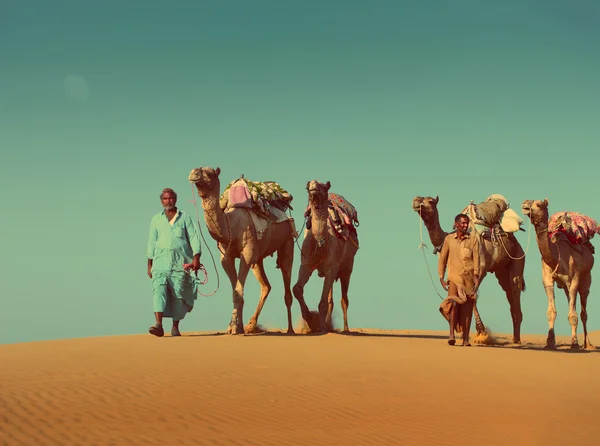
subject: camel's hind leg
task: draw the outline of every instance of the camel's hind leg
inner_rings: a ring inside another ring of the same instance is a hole
[[[281,269],[284,285],[284,299],[287,311],[288,326],[287,333],[290,334],[294,334],[292,319],[292,312],[291,310],[293,302],[293,297],[291,289],[291,280],[294,252],[294,242],[293,238],[290,238],[289,242],[278,250],[277,263],[278,267]]]
[[[261,295],[255,312],[244,329],[245,333],[255,333],[259,331],[257,327],[258,319],[267,298],[272,288],[269,282],[264,269],[263,260],[261,259],[251,268],[261,288]]]
[[[328,299],[328,309],[326,319],[327,332],[334,332],[332,319],[333,313],[334,304],[333,299],[333,286],[332,286],[329,292]]]
[[[520,260],[512,260],[510,264],[505,267],[505,269],[498,270],[495,274],[499,284],[505,293],[510,309],[511,317],[513,325],[513,343],[517,344],[521,344],[520,331],[522,321],[521,294],[524,284],[522,275],[523,269],[523,259]]]
[[[578,349],[579,347],[577,336],[578,316],[576,310],[577,296],[579,285],[579,277],[574,277],[568,288],[569,289],[565,288],[565,293],[569,300],[569,311],[568,318],[570,326],[572,331],[571,346],[572,349]]]
[[[591,277],[591,273],[587,273],[580,281],[580,285],[579,290],[581,305],[581,312],[580,314],[583,327],[584,335],[584,349],[593,349],[595,348],[591,343],[588,336],[587,327],[587,321],[588,317],[587,312],[587,302],[592,280]]]
[[[347,311],[348,311],[349,302],[348,293],[349,285],[350,281],[351,273],[347,273],[340,276],[341,290],[342,297],[341,298],[341,305],[343,313],[343,321],[344,325],[343,332],[349,332]]]

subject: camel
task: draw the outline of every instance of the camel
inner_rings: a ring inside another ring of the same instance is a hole
[[[300,305],[303,317],[313,332],[319,331],[323,333],[333,330],[331,321],[333,309],[333,283],[339,279],[341,287],[341,305],[343,312],[344,325],[343,332],[349,332],[347,312],[349,304],[348,295],[348,290],[356,253],[358,249],[358,240],[356,232],[353,227],[349,232],[349,237],[347,241],[337,237],[331,224],[328,211],[330,182],[323,183],[314,180],[307,183],[306,188],[308,192],[311,217],[309,230],[303,242],[301,252],[301,261],[297,281],[293,288],[293,292]],[[318,326],[308,309],[304,300],[304,288],[316,268],[318,276],[324,278],[319,308]]]
[[[572,330],[571,349],[579,348],[577,336],[578,318],[576,311],[577,294],[579,293],[581,305],[581,317],[584,333],[584,349],[594,348],[589,339],[587,331],[587,302],[592,280],[591,273],[594,263],[593,253],[586,244],[573,245],[566,238],[560,236],[551,242],[548,232],[548,198],[542,200],[525,200],[522,204],[522,213],[529,217],[536,232],[537,241],[542,261],[542,281],[548,301],[547,315],[549,326],[546,345],[548,349],[556,349],[554,326],[557,313],[555,304],[554,283],[565,292],[569,306],[568,319]]]
[[[482,255],[483,266],[480,284],[488,273],[494,273],[506,296],[510,309],[513,326],[513,343],[517,344],[521,343],[520,335],[522,319],[521,302],[521,292],[525,290],[524,272],[525,260],[524,251],[513,233],[506,233],[496,245],[492,242],[484,238],[481,239],[483,248]],[[439,196],[434,197],[422,197],[418,196],[413,199],[412,207],[415,212],[419,213],[428,231],[430,240],[434,246],[434,255],[440,251],[445,237],[449,234],[440,227],[437,205],[439,201]],[[481,335],[487,332],[478,311],[476,303],[473,309],[476,322],[477,335]]]
[[[277,223],[269,221],[261,239],[258,238],[249,210],[245,208],[235,208],[225,213],[219,205],[220,192],[220,168],[201,167],[192,170],[189,176],[189,181],[195,184],[202,203],[206,225],[212,238],[216,240],[221,254],[221,264],[231,283],[233,294],[233,309],[230,323],[227,330],[228,334],[256,333],[261,330],[257,327],[259,316],[271,289],[263,264],[264,258],[277,252],[277,267],[281,269],[285,293],[284,298],[287,309],[288,327],[287,333],[293,334],[291,309],[293,298],[291,291],[291,279],[294,251],[294,237],[295,231],[292,227],[293,222],[287,221]],[[261,295],[255,312],[246,327],[243,326],[244,284],[251,268],[261,288]],[[238,271],[236,272],[235,261],[240,258]]]

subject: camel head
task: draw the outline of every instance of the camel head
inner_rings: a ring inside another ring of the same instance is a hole
[[[329,181],[322,183],[315,180],[307,182],[306,187],[309,197],[309,202],[311,206],[317,210],[326,209],[328,208],[328,192],[331,185]]]
[[[424,197],[418,196],[413,199],[412,206],[413,210],[421,215],[422,219],[426,222],[434,220],[437,216],[438,212],[437,209],[437,205],[439,200],[439,196],[434,197]]]
[[[536,226],[540,225],[547,224],[548,220],[548,200],[547,198],[543,200],[526,200],[522,202],[521,209],[523,214],[529,217],[533,225]]]
[[[200,196],[206,196],[211,194],[218,194],[220,190],[220,186],[219,175],[221,171],[219,167],[215,169],[208,167],[200,167],[192,170],[188,178],[190,182],[195,184]]]

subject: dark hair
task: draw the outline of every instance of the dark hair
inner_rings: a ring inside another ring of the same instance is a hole
[[[457,223],[461,220],[459,219],[466,218],[468,221],[469,219],[468,215],[464,214],[465,213],[461,213],[455,216],[454,222]]]
[[[177,199],[177,195],[175,191],[173,189],[169,188],[166,188],[161,192],[160,197],[162,199],[163,194],[167,193],[171,193],[175,198],[176,199]]]

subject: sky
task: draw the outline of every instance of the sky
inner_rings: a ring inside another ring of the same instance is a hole
[[[596,182],[599,144],[600,4],[596,1],[509,0],[501,2],[461,1],[340,0],[293,2],[258,0],[175,2],[159,1],[1,1],[0,12],[0,183],[5,209],[1,218],[0,343],[143,333],[154,322],[151,285],[146,273],[146,244],[151,216],[161,210],[159,194],[165,186],[177,190],[180,209],[196,217],[188,174],[198,166],[220,167],[222,186],[242,175],[253,181],[276,180],[292,194],[297,228],[302,226],[307,180],[331,181],[331,191],[345,196],[358,209],[360,245],[349,290],[349,327],[445,331],[448,325],[438,312],[440,285],[433,285],[420,249],[420,219],[410,206],[414,196],[438,196],[441,225],[449,231],[454,216],[473,200],[479,203],[492,194],[503,194],[518,213],[523,199],[550,199],[550,212],[573,210],[600,219]],[[193,311],[181,322],[181,332],[226,330],[232,311],[232,291],[219,263],[215,272],[208,250],[217,256],[216,243],[209,235],[200,208],[200,224],[207,242],[202,259],[208,270],[208,282],[201,291],[208,295],[222,281],[214,297],[199,297]],[[526,258],[522,333],[547,333],[547,300],[541,284],[541,262],[534,236]],[[493,276],[488,276],[480,288],[479,311],[492,332],[512,332],[508,302]],[[282,280],[274,258],[267,258],[265,268],[273,288],[258,322],[268,327],[286,328]],[[588,306],[590,331],[600,329],[600,284],[593,283]],[[557,288],[557,335],[570,335],[567,301]],[[258,303],[259,285],[250,274],[245,286],[245,324]],[[314,274],[306,288],[307,304],[316,311],[323,281]],[[425,232],[426,257],[435,279],[437,261]],[[335,319],[341,321],[339,281],[334,287]],[[300,257],[297,249],[292,280],[296,281]],[[517,238],[526,249],[528,232],[519,232]],[[299,305],[294,301],[294,321],[300,320]]]

